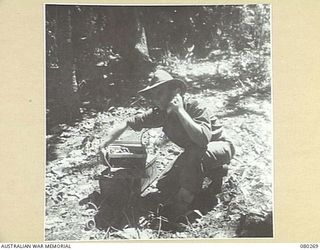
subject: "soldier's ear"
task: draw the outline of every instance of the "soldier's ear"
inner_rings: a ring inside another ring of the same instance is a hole
[[[179,85],[171,85],[173,86],[169,86],[169,91],[175,95],[178,94],[182,94],[182,91]]]
[[[182,91],[180,87],[177,87],[175,90],[175,95],[178,94],[180,94],[182,97]]]

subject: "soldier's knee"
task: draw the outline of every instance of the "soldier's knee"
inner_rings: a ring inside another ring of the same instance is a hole
[[[206,153],[203,156],[202,161],[204,165],[209,165],[212,167],[217,167],[225,164],[229,164],[235,152],[234,147],[231,142],[225,141],[213,141],[215,142],[210,142],[207,147]]]

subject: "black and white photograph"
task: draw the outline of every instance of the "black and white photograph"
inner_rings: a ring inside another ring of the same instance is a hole
[[[272,65],[271,4],[227,5],[99,5],[44,4],[45,91],[46,148],[44,232],[45,241],[90,241],[197,239],[274,238],[274,191],[272,89]]]

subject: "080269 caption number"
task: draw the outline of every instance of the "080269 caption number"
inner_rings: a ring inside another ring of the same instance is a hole
[[[300,244],[300,248],[306,249],[306,248],[310,249],[314,249],[318,248],[318,244],[309,244],[303,243],[305,244]]]

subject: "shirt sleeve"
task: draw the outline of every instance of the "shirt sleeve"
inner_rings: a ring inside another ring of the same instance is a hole
[[[204,108],[200,107],[198,102],[195,101],[187,105],[186,110],[187,112],[196,123],[201,125],[202,134],[206,137],[207,141],[210,142],[212,137],[211,123],[210,116],[206,108]]]
[[[154,128],[161,127],[163,124],[163,116],[160,111],[156,108],[152,108],[154,109],[149,109],[149,110],[142,114],[136,115],[127,119],[127,123],[129,127],[136,131],[141,131],[143,127],[144,128]]]

